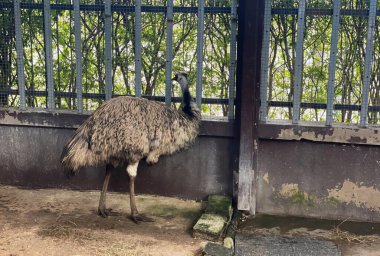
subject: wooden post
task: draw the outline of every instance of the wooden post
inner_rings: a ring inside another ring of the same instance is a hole
[[[263,35],[264,7],[264,0],[239,0],[239,9],[238,52],[237,75],[237,122],[240,135],[239,164],[238,209],[248,211],[252,214],[255,214],[256,204],[256,194],[254,181],[257,168],[258,140],[257,129],[259,118],[260,81],[261,59],[261,48]]]

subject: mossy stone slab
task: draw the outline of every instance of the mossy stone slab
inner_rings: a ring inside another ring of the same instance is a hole
[[[233,210],[232,207],[232,201],[230,197],[221,195],[209,195],[208,200],[207,207],[205,211],[207,213],[212,213],[221,215],[229,219],[231,215]]]
[[[233,256],[234,252],[233,250],[225,247],[219,244],[210,242],[208,243],[207,243],[204,249],[203,255],[206,256]]]
[[[197,222],[193,228],[193,236],[199,238],[210,240],[215,240],[219,239],[225,227],[227,220],[227,218],[223,216],[216,214],[208,213],[204,213]]]

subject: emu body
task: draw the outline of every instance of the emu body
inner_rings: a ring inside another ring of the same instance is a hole
[[[143,159],[150,164],[156,163],[161,155],[168,155],[185,148],[193,142],[199,133],[200,113],[193,102],[188,90],[187,75],[179,72],[173,79],[180,84],[183,94],[183,107],[179,110],[166,106],[161,103],[144,99],[125,96],[114,98],[106,102],[95,111],[77,130],[62,152],[61,161],[65,169],[76,174],[82,167],[106,165],[107,167],[98,209],[99,214],[106,218],[109,213],[105,206],[106,193],[111,174],[110,167],[121,165],[126,166],[126,170],[130,178],[130,189],[131,215],[134,222],[151,220],[138,214],[135,202],[134,187],[134,181],[137,174],[138,163]]]

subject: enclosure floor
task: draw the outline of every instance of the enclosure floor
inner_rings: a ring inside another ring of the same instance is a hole
[[[194,255],[201,247],[204,241],[193,239],[190,233],[192,225],[201,212],[201,204],[193,201],[184,201],[180,199],[141,195],[137,197],[137,205],[140,212],[156,220],[152,223],[142,223],[137,225],[129,219],[129,195],[120,193],[109,193],[107,199],[107,206],[122,215],[103,218],[98,216],[96,211],[99,197],[99,191],[84,192],[52,189],[32,190],[0,185],[0,255],[100,255]]]
[[[254,254],[263,250],[276,253],[272,255],[336,255],[336,250],[330,245],[333,244],[340,251],[342,256],[380,256],[380,223],[373,223],[353,222],[348,220],[342,221],[325,220],[313,218],[308,218],[281,216],[275,216],[259,214],[253,217],[250,217],[240,224],[237,232],[242,244],[241,252],[246,252],[247,248],[252,253],[243,253],[247,256],[252,255],[264,255],[263,253]],[[290,253],[280,254],[281,250],[297,250],[302,251],[304,245],[314,245],[314,247],[307,249],[308,253]],[[326,253],[317,253],[321,250],[331,250],[330,254]],[[269,240],[272,244],[272,247],[265,247]],[[252,250],[248,247],[256,244],[256,248],[252,247]],[[236,255],[244,255],[239,253]]]

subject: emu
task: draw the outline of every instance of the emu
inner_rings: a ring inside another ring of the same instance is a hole
[[[178,82],[182,91],[183,101],[179,110],[154,101],[150,101],[146,99],[124,96],[113,98],[102,105],[78,128],[73,136],[64,148],[60,159],[66,172],[75,175],[83,167],[91,166],[106,165],[106,172],[99,201],[98,214],[105,218],[111,214],[111,209],[106,209],[106,194],[111,174],[111,168],[121,165],[125,166],[130,179],[130,197],[131,219],[136,223],[153,220],[138,212],[136,205],[134,185],[139,162],[144,159],[149,164],[157,163],[161,155],[169,155],[187,147],[194,141],[199,132],[201,114],[190,94],[188,85],[187,74],[178,72],[172,80]]]

